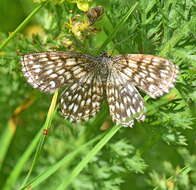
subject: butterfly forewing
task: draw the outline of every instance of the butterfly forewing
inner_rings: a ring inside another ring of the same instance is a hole
[[[106,87],[107,97],[108,102],[109,106],[110,114],[113,120],[114,121],[118,124],[120,124],[124,126],[130,126],[130,128],[133,124],[133,119],[136,118],[137,120],[141,120],[143,121],[145,117],[143,113],[144,109],[144,105],[142,97],[140,95],[137,90],[128,79],[128,77],[119,71],[113,70],[108,78]]]
[[[65,85],[70,84],[78,80],[88,73],[93,65],[93,57],[82,54],[76,53],[54,52],[43,52],[39,53],[33,53],[24,55],[21,60],[22,64],[22,70],[27,80],[33,87],[45,92],[52,93],[57,89]]]
[[[100,105],[103,98],[103,85],[100,76],[97,76],[91,73],[87,74],[84,78],[83,76],[77,83],[77,81],[65,89],[61,96],[61,111],[63,116],[73,122],[84,120],[88,120],[89,118],[94,116],[100,109]]]
[[[178,73],[178,67],[168,60],[157,56],[140,54],[128,54],[126,55],[122,55],[113,57],[114,65],[119,71],[123,73],[129,78],[133,85],[137,86],[138,87],[150,96],[154,98],[158,97],[164,94],[165,93],[169,92],[169,89],[173,87],[176,78]]]

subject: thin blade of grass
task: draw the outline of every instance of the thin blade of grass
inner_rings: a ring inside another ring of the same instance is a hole
[[[30,157],[32,153],[36,148],[38,143],[40,142],[40,138],[45,138],[45,136],[43,137],[43,130],[46,129],[51,122],[52,120],[52,116],[50,115],[53,115],[57,99],[58,92],[56,92],[53,97],[52,101],[48,114],[45,124],[43,126],[35,137],[32,142],[21,157],[17,163],[15,167],[12,171],[8,178],[7,179],[4,187],[3,190],[10,190],[15,183],[16,183],[17,179],[22,171],[23,167],[24,169],[25,164],[28,160]],[[24,182],[26,182],[25,180]]]
[[[73,170],[68,179],[63,181],[58,187],[57,190],[65,190],[73,181],[79,174],[87,165],[92,158],[100,151],[103,147],[115,134],[121,127],[116,125],[98,142],[95,146],[84,158]]]
[[[172,180],[173,179],[174,179],[179,176],[183,174],[185,176],[192,171],[192,168],[190,166],[186,166],[184,167],[179,171],[178,172],[178,173],[172,176],[167,179],[168,182]],[[157,190],[161,188],[160,187],[157,187],[153,188],[153,190]]]
[[[35,14],[44,6],[49,2],[47,1],[46,1],[42,3],[35,8],[23,21],[15,30],[16,31],[13,31],[5,41],[4,40],[0,46],[0,50],[5,47],[10,40],[14,38],[19,31],[21,31],[24,26],[29,22],[30,22],[30,21]]]
[[[49,131],[49,128],[50,130],[52,120],[56,111],[56,104],[58,95],[58,91],[57,90],[53,96],[49,110],[47,116],[45,123],[43,127],[44,132],[45,131]],[[32,164],[26,177],[23,182],[22,187],[26,184],[33,170],[33,169],[35,166],[39,157],[39,155],[42,149],[47,135],[42,135],[41,137],[37,148],[36,151]]]
[[[0,138],[0,143],[1,147],[0,154],[0,171],[1,169],[5,159],[6,154],[9,148],[9,146],[11,142],[11,140],[12,140],[15,133],[16,128],[15,127],[12,122],[13,121],[9,121],[2,134]]]
[[[109,36],[103,43],[99,49],[98,49],[97,53],[100,53],[102,50],[103,52],[103,50],[110,41],[114,38],[116,34],[119,30],[123,24],[123,23],[127,22],[126,21],[135,9],[139,3],[140,2],[136,2],[128,11],[119,23],[114,29]]]
[[[71,161],[78,153],[82,151],[89,146],[95,142],[103,137],[104,133],[103,133],[88,142],[87,143],[82,145],[77,149],[70,153],[61,160],[51,167],[45,172],[44,172],[35,178],[33,179],[23,187],[22,186],[21,190],[28,189],[29,189],[29,187],[33,188],[40,184],[41,183],[56,172],[62,165],[64,168],[68,166],[68,165]]]
[[[29,97],[20,105],[15,109],[8,122],[7,125],[4,130],[0,138],[0,143],[1,147],[0,152],[0,171],[4,162],[7,151],[8,152],[10,144],[13,138],[17,128],[18,122],[18,117],[20,117],[19,115],[30,106],[33,104],[35,98]]]

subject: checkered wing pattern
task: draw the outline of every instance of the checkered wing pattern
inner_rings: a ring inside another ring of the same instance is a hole
[[[132,126],[134,121],[132,120],[135,118],[142,121],[145,119],[145,115],[142,113],[144,109],[144,103],[142,98],[135,87],[133,85],[129,80],[129,78],[124,74],[117,70],[113,69],[113,71],[109,75],[106,87],[107,98],[109,106],[110,114],[113,120],[114,121],[118,124],[122,125],[123,126],[127,126],[131,127]]]
[[[82,54],[76,53],[54,52],[42,52],[40,53],[33,53],[24,55],[21,59],[22,66],[22,70],[27,80],[33,87],[45,92],[52,93],[57,89],[65,85],[70,84],[78,80],[87,74],[91,70],[90,68],[92,67],[94,58],[90,56]]]
[[[73,122],[83,120],[87,120],[95,115],[100,109],[101,102],[106,95],[112,120],[119,124],[125,126],[132,126],[134,118],[142,121],[145,119],[144,110],[144,103],[142,98],[135,87],[138,87],[149,95],[154,98],[158,97],[168,92],[170,88],[172,88],[178,73],[178,68],[173,63],[166,59],[157,56],[138,54],[130,54],[111,57],[104,55],[100,57],[93,57],[88,55],[77,53],[53,52],[43,52],[39,53],[33,53],[22,56],[22,70],[27,80],[33,87],[45,92],[52,93],[61,87],[66,86],[64,92],[62,93],[60,102],[62,115],[67,119]]]
[[[121,55],[113,57],[114,67],[127,76],[132,84],[138,87],[146,93],[153,98],[155,98],[161,96],[165,93],[169,92],[170,88],[174,87],[175,80],[177,76],[178,72],[178,67],[168,60],[160,57],[151,55],[135,54],[128,54],[126,55]]]
[[[70,86],[65,89],[61,96],[61,102],[60,100],[61,106],[61,111],[63,116],[67,119],[73,122],[88,120],[89,118],[94,116],[100,109],[100,105],[103,98],[103,85],[100,76],[89,73],[89,74],[82,78],[77,82],[74,83]]]

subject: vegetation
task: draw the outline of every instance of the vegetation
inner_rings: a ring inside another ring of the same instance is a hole
[[[19,189],[37,189],[48,190],[59,189],[88,190],[92,189],[107,190],[149,189],[160,190],[189,190],[196,189],[196,101],[196,0],[167,0],[163,1],[149,0],[130,1],[126,0],[52,0],[37,0],[31,1],[19,0],[13,1],[5,0],[0,3],[1,18],[0,35],[0,165],[0,189],[4,190]],[[72,51],[98,55],[101,51],[105,51],[112,55],[128,53],[139,53],[159,55],[170,59],[180,67],[180,73],[175,88],[168,94],[155,100],[142,93],[146,103],[146,120],[142,123],[135,123],[134,128],[124,128],[113,124],[109,116],[107,104],[103,104],[101,110],[96,117],[82,124],[74,124],[63,119],[58,112],[58,91],[52,96],[32,89],[25,79],[21,71],[20,55],[32,52],[49,51]],[[104,14],[93,24],[89,26],[89,22],[85,12],[90,8],[98,5],[104,6]]]

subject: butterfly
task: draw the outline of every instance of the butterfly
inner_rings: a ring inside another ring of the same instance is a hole
[[[96,115],[99,111],[103,100],[107,100],[111,117],[114,122],[119,125],[132,127],[135,119],[139,121],[144,121],[145,117],[144,110],[144,101],[137,89],[138,88],[153,98],[156,98],[168,92],[174,85],[179,70],[177,66],[167,59],[152,55],[138,54],[129,54],[113,56],[109,56],[105,53],[96,57],[84,54],[72,52],[50,51],[52,52],[43,52],[26,54],[21,57],[22,70],[29,84],[34,88],[47,93],[53,93],[58,89],[65,88],[61,95],[60,102],[60,107],[63,117],[73,122],[85,121]]]

